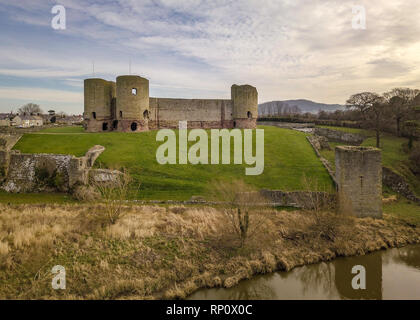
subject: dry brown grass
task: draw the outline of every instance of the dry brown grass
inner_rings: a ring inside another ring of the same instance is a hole
[[[420,241],[420,230],[385,214],[385,220],[347,218],[343,220],[334,215],[338,225],[334,230],[334,236],[325,236],[317,227],[319,217],[310,212],[300,211],[291,212],[263,209],[264,221],[263,232],[257,232],[242,249],[235,244],[227,218],[222,208],[198,207],[122,206],[124,213],[114,224],[101,223],[94,217],[99,208],[93,205],[25,206],[0,206],[0,299],[134,299],[183,298],[198,288],[220,286],[230,287],[255,274],[286,270],[304,264],[330,260],[337,256],[363,254],[371,251]],[[51,288],[51,268],[57,264],[65,266],[67,275],[67,289],[56,291]],[[325,219],[332,219],[326,212]]]

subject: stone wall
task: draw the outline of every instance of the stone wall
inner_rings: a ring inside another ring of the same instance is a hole
[[[299,191],[294,191],[288,192],[277,190],[268,190],[264,189],[260,191],[262,196],[273,204],[280,206],[302,208],[311,210],[322,207],[331,207],[335,206],[336,199],[336,195],[323,192]]]
[[[342,131],[325,128],[316,127],[313,134],[326,137],[329,141],[340,142],[346,143],[352,145],[360,145],[363,141],[366,138],[363,136],[358,134],[350,133]]]
[[[7,174],[10,158],[10,151],[17,142],[18,142],[22,135],[20,134],[0,134],[0,182],[4,179]]]
[[[293,129],[297,129],[312,128],[316,127],[314,123],[296,123],[290,122],[270,121],[261,121],[259,120],[257,121],[258,125],[267,126],[275,126],[280,128]]]
[[[382,174],[383,184],[388,187],[395,192],[396,192],[402,195],[408,199],[412,201],[416,202],[420,204],[420,198],[416,196],[409,185],[405,180],[405,179],[390,169],[383,166],[382,170]]]
[[[382,179],[381,150],[369,147],[340,146],[335,148],[336,179],[338,190],[339,209],[342,214],[362,217],[366,216],[382,218]]]
[[[0,181],[2,181],[6,175],[10,157],[9,156],[9,152],[7,151],[0,150]]]
[[[178,128],[179,121],[188,121],[188,128],[233,128],[232,104],[232,100],[212,99],[182,99],[160,98],[150,98],[150,110],[149,129],[170,128]]]
[[[101,146],[94,146],[82,157],[75,157],[71,155],[51,154],[23,154],[18,151],[11,151],[9,155],[9,164],[6,179],[1,188],[9,192],[30,192],[55,191],[68,192],[75,186],[79,184],[86,184],[88,181],[89,171],[97,158],[105,149]]]

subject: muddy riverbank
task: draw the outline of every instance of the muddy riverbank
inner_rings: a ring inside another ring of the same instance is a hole
[[[86,205],[26,206],[0,206],[0,299],[52,298],[57,299],[183,299],[201,288],[233,287],[241,281],[262,274],[291,270],[299,266],[333,260],[338,257],[362,255],[378,250],[420,243],[420,227],[385,213],[384,220],[343,218],[332,215],[298,211],[260,210],[251,217],[252,232],[244,247],[240,247],[225,215],[221,210],[209,207],[184,207],[136,206],[126,207],[122,216],[112,225],[103,219],[101,206]],[[67,290],[52,290],[51,285],[51,267],[61,265],[66,268]]]

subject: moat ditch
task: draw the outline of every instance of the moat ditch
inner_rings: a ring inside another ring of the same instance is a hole
[[[288,272],[279,272],[257,276],[249,280],[242,281],[237,285],[231,288],[223,288],[201,289],[187,298],[191,300],[212,299],[223,300],[238,299],[242,300],[255,299],[273,300],[278,299],[372,299],[420,299],[420,244],[380,251],[361,256],[338,258],[330,262],[308,265],[296,268]],[[358,265],[364,266],[366,271],[366,290],[354,290],[352,286],[352,279],[356,276],[352,272],[352,268]]]

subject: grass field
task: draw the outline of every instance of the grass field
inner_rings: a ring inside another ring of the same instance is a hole
[[[9,204],[37,204],[54,203],[58,203],[62,204],[75,202],[72,196],[68,194],[56,193],[9,193],[0,189],[0,203]]]
[[[420,226],[420,206],[404,198],[401,198],[397,201],[391,202],[383,205],[383,212],[392,216],[403,220],[415,225]]]
[[[82,126],[59,126],[55,127],[51,127],[43,129],[41,132],[46,133],[84,133],[84,130]]]
[[[273,127],[259,127],[265,130],[265,163],[263,175],[255,176],[245,176],[245,169],[249,165],[161,165],[157,163],[155,156],[157,148],[162,142],[155,142],[156,131],[140,133],[84,133],[77,127],[62,127],[49,129],[37,133],[25,134],[14,147],[24,153],[49,153],[72,154],[76,156],[82,156],[91,147],[96,144],[103,145],[106,149],[98,159],[96,165],[106,168],[127,168],[135,180],[135,184],[140,185],[135,197],[141,199],[163,199],[184,200],[188,199],[193,195],[207,195],[211,181],[215,179],[241,179],[257,188],[288,190],[301,190],[305,188],[301,181],[304,174],[309,179],[316,179],[318,184],[327,190],[331,190],[332,184],[331,179],[307,141],[305,133]]]
[[[343,131],[343,132],[359,134],[363,135],[367,137],[375,136],[375,133],[372,131],[361,129],[356,128],[340,127],[329,126],[323,125],[319,125],[318,127],[330,129],[339,131]]]

